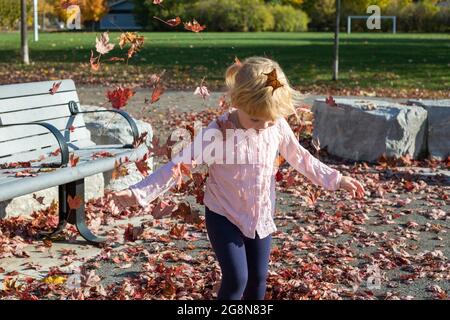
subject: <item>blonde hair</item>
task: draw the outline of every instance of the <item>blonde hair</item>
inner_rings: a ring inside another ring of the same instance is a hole
[[[270,59],[263,57],[249,57],[240,63],[236,63],[228,67],[226,71],[225,78],[231,100],[233,106],[242,110],[251,116],[257,117],[268,120],[274,120],[281,116],[286,117],[295,114],[296,118],[299,119],[294,102],[299,97],[299,93],[290,86],[286,76],[278,63]],[[272,86],[265,86],[268,78],[267,74],[276,69],[277,79],[281,82],[282,86],[274,90]]]

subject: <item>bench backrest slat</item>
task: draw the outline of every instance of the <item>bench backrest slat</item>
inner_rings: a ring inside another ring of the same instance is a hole
[[[12,140],[3,142],[0,142],[0,157],[6,155],[18,153],[26,151],[48,147],[54,145],[58,145],[57,141],[53,134],[48,133],[41,135],[36,135],[29,137],[16,140]],[[85,129],[81,130],[76,130],[73,132],[66,132],[69,139],[66,139],[66,142],[81,140],[86,138]]]
[[[32,125],[28,126],[15,126],[0,128],[0,142],[28,137],[30,136],[42,134],[50,132],[46,128],[36,125]],[[66,131],[70,131],[72,125],[74,129],[86,127],[82,117],[73,117],[65,118],[61,118],[55,119],[49,122],[57,128],[64,136]]]
[[[49,89],[52,88],[53,83],[62,82],[57,93],[68,91],[76,91],[75,83],[71,80],[55,80],[53,81],[30,82],[26,83],[12,84],[4,85],[0,86],[0,99],[5,99],[21,97],[30,96],[49,94]]]
[[[51,96],[49,90],[56,81],[49,81],[7,85],[0,86],[0,123],[5,125],[16,123],[45,122],[54,125],[62,134],[69,145],[79,141],[89,141],[88,145],[93,145],[89,131],[86,127],[82,115],[71,115],[68,105],[69,101],[79,102],[74,82],[70,80],[62,80],[59,90]],[[38,159],[42,155],[47,156],[51,152],[55,151],[59,146],[54,136],[43,127],[31,125],[32,126],[22,126],[0,127],[0,163]]]
[[[77,103],[78,101],[77,91],[66,91],[62,92],[58,91],[53,95],[47,93],[49,92],[38,95],[4,98],[0,98],[0,115],[6,112],[11,112],[32,109],[53,106],[67,105],[67,102],[71,100],[76,100]]]
[[[3,124],[21,123],[30,122],[35,122],[39,121],[44,122],[50,122],[48,120],[71,116],[71,114],[68,108],[68,104],[64,105],[52,106],[34,109],[22,110],[8,113],[4,113],[0,114],[0,118]]]

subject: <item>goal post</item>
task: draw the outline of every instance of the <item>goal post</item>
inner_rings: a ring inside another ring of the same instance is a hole
[[[347,33],[350,34],[351,32],[351,23],[353,19],[364,19],[366,20],[373,16],[348,16],[347,19]],[[396,34],[397,24],[397,17],[395,16],[379,16],[380,19],[392,19],[393,23],[393,34]]]

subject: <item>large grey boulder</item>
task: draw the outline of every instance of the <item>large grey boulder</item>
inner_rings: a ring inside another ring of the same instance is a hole
[[[415,105],[423,107],[428,113],[428,151],[431,158],[435,158],[439,160],[442,160],[450,156],[450,99],[445,99],[443,100],[408,100],[408,105]]]
[[[326,146],[329,153],[349,160],[376,162],[381,155],[385,154],[390,157],[399,157],[407,154],[416,159],[426,156],[426,127],[427,111],[420,107],[401,105],[396,103],[378,100],[344,99],[335,99],[338,107],[329,106],[324,99],[316,99],[312,108],[314,115],[314,124],[313,137],[319,139],[321,148]]]
[[[122,144],[132,144],[132,139],[131,128],[122,116],[108,112],[98,112],[96,113],[88,113],[83,115],[86,126],[91,133],[91,138],[97,145]],[[135,164],[131,163],[126,165],[129,175],[112,180],[112,171],[103,173],[105,186],[105,190],[109,190],[118,191],[126,188],[131,185],[136,183],[145,178],[137,169]],[[140,120],[134,119],[138,127],[139,133],[148,132],[147,137],[146,144],[150,146],[153,136],[152,126],[148,123]],[[84,105],[80,107],[83,111],[100,110],[106,108],[95,106]],[[147,161],[148,167],[150,168],[149,173],[153,172],[153,159],[151,156]]]

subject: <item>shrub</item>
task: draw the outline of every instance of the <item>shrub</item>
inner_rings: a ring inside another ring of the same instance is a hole
[[[271,10],[273,16],[275,21],[275,26],[274,31],[291,32],[296,32],[307,31],[308,27],[307,27],[310,19],[306,13],[300,10],[293,8],[292,6],[274,5]]]
[[[213,31],[264,31],[273,30],[275,23],[274,18],[270,10],[270,6],[265,5],[262,0],[243,0],[239,1],[231,0],[200,0],[190,5],[186,10],[189,16],[195,17],[208,26],[208,30]]]

